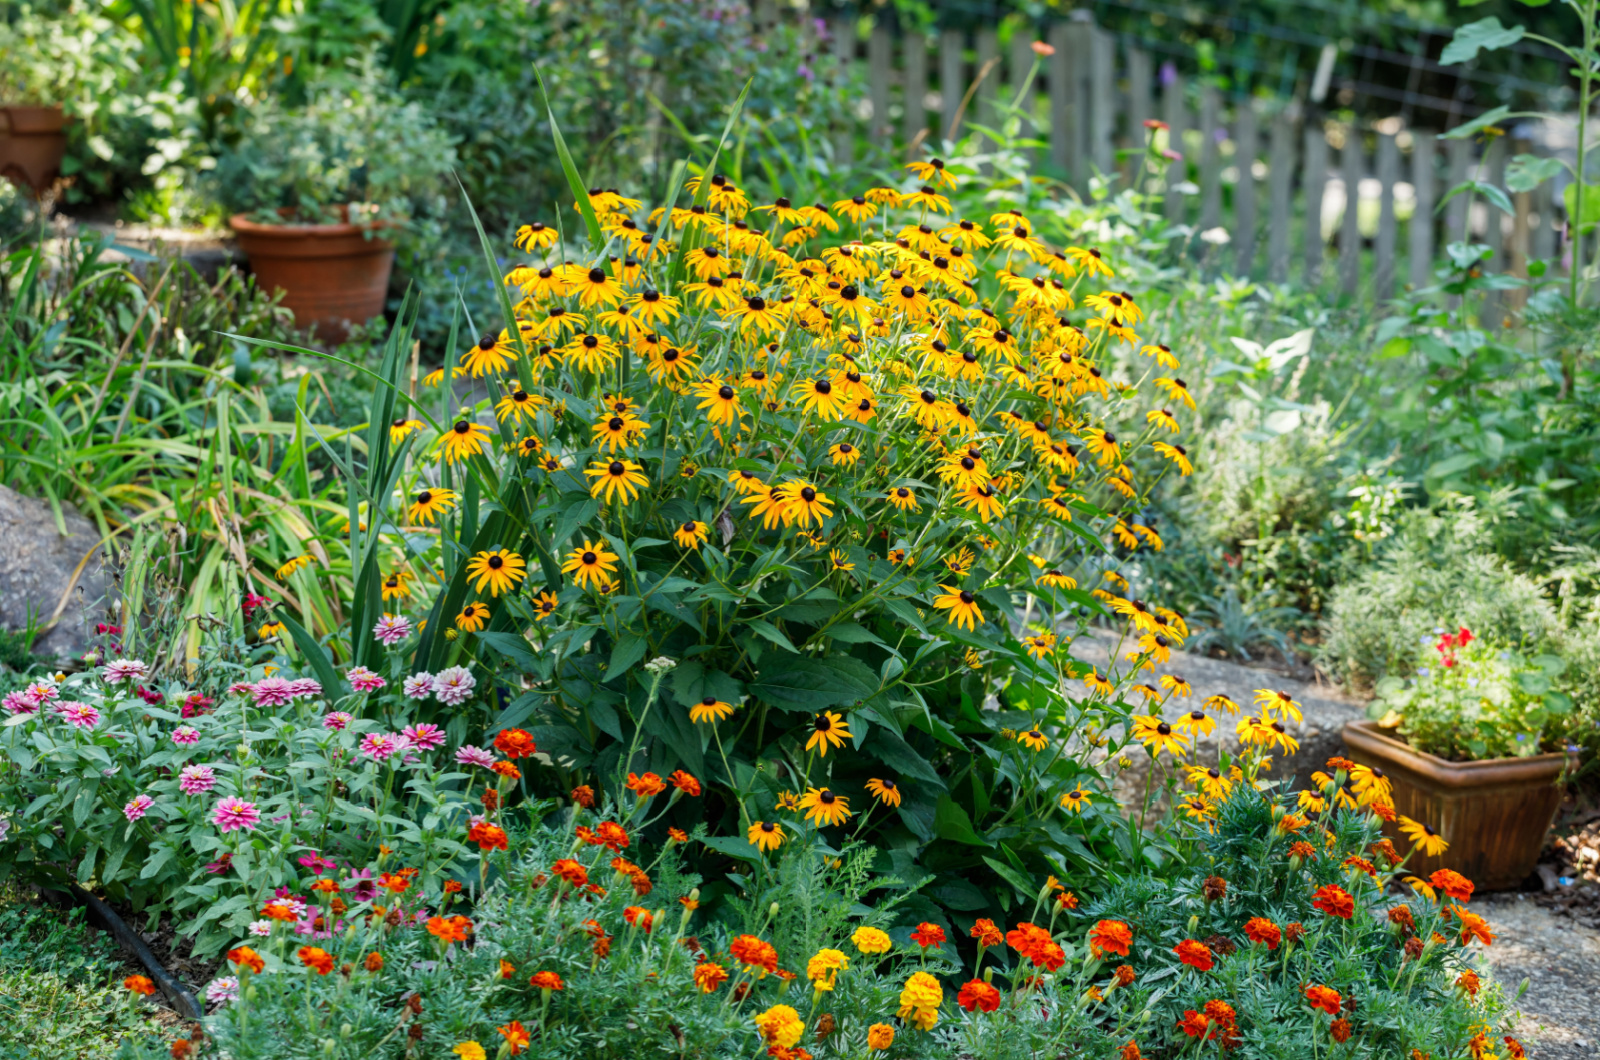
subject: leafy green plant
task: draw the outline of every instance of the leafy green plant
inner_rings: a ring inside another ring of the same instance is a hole
[[[1250,660],[1250,649],[1266,644],[1275,648],[1285,657],[1292,656],[1292,649],[1283,629],[1299,617],[1300,611],[1291,607],[1253,609],[1241,602],[1237,589],[1229,584],[1209,605],[1190,614],[1191,634],[1185,645],[1187,650],[1201,652],[1218,647],[1233,657]]]

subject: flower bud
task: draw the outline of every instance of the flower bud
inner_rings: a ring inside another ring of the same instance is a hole
[[[338,1043],[335,1039],[329,1038],[322,1041],[324,1055],[331,1057],[335,1055]]]
[[[1199,915],[1193,915],[1189,918],[1188,925],[1188,932],[1191,937],[1197,933],[1200,921]]]
[[[354,1029],[352,1025],[347,1022],[340,1027],[340,1035],[342,1038],[349,1039],[353,1034]]]
[[[780,909],[780,904],[775,901],[769,906],[769,918],[776,917]]]
[[[691,901],[698,901],[701,893],[699,888],[697,887],[692,889],[688,896]]]

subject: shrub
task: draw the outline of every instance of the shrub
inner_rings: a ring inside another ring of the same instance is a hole
[[[1318,649],[1319,663],[1342,682],[1356,689],[1372,688],[1383,676],[1409,677],[1416,660],[1416,645],[1445,628],[1463,625],[1493,644],[1536,652],[1547,648],[1559,625],[1554,609],[1536,582],[1517,572],[1487,547],[1487,527],[1468,503],[1433,511],[1420,509],[1407,512],[1400,521],[1397,534],[1372,565],[1334,590],[1327,612],[1325,639]]]

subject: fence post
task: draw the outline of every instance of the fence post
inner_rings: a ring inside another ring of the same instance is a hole
[[[1533,190],[1533,209],[1537,222],[1530,235],[1530,256],[1536,260],[1552,262],[1557,252],[1556,231],[1554,209],[1554,182],[1546,180]]]
[[[955,123],[966,90],[965,71],[965,38],[962,32],[955,30],[945,30],[939,37],[939,90],[941,101],[941,125],[933,138],[936,142],[942,139],[957,140],[961,137]]]
[[[903,64],[903,148],[907,158],[920,157],[922,153],[921,141],[927,139],[927,36],[918,32],[907,32],[902,36]]]
[[[1278,284],[1286,283],[1289,275],[1291,209],[1294,186],[1295,146],[1295,123],[1293,115],[1286,109],[1274,116],[1272,123],[1269,168],[1269,208],[1267,266],[1268,281]]]
[[[1200,124],[1201,142],[1199,168],[1201,194],[1198,226],[1203,232],[1221,225],[1220,153],[1218,139],[1220,100],[1217,90],[1212,85],[1203,85],[1200,94]]]
[[[1090,22],[1086,27],[1085,38],[1089,49],[1088,84],[1089,110],[1087,155],[1100,174],[1107,177],[1113,172],[1115,155],[1113,143],[1116,105],[1114,76],[1116,47],[1116,37]]]
[[[976,68],[975,77],[980,76],[987,67],[989,74],[983,79],[976,95],[977,112],[977,123],[992,129],[996,123],[996,109],[995,102],[1005,78],[999,64],[999,47],[997,33],[992,29],[979,30],[976,41]]]
[[[1183,77],[1175,72],[1171,81],[1163,87],[1162,99],[1165,123],[1169,126],[1168,141],[1170,150],[1181,154],[1184,146],[1183,133],[1186,123],[1186,112]],[[1186,218],[1185,193],[1176,189],[1176,185],[1186,180],[1186,161],[1180,158],[1167,164],[1165,214],[1169,221],[1180,223]]]
[[[829,29],[837,74],[836,86],[841,87],[848,81],[855,61],[856,25],[851,19],[836,19],[830,23]],[[843,126],[834,133],[834,160],[836,169],[843,169],[852,165],[854,160],[855,125],[853,111],[847,107],[843,120]]]
[[[1485,207],[1486,228],[1485,241],[1493,250],[1493,255],[1486,265],[1486,273],[1493,274],[1507,271],[1506,239],[1503,224],[1505,218],[1497,208],[1486,202]],[[1497,187],[1504,187],[1506,145],[1503,137],[1496,137],[1489,143],[1485,160],[1486,180]],[[1507,304],[1499,291],[1488,291],[1485,296],[1479,324],[1486,329],[1498,329]]]
[[[872,115],[868,139],[870,144],[878,144],[890,135],[889,112],[889,95],[893,61],[892,38],[886,26],[880,24],[874,27],[868,41],[868,63],[869,97],[871,103]]]
[[[1255,106],[1249,95],[1237,100],[1235,112],[1235,144],[1234,161],[1238,174],[1233,193],[1235,210],[1234,240],[1236,247],[1234,273],[1242,278],[1252,275],[1256,244],[1257,212],[1257,189],[1253,168],[1258,151],[1258,127]]]
[[[1399,171],[1399,155],[1395,135],[1382,132],[1378,137],[1376,160],[1376,176],[1380,183],[1380,212],[1374,248],[1374,267],[1373,294],[1375,301],[1385,301],[1393,297],[1397,243],[1397,223],[1394,197]]]
[[[1077,40],[1072,26],[1065,22],[1055,22],[1050,26],[1048,43],[1055,49],[1046,66],[1050,120],[1050,156],[1052,165],[1068,174],[1069,180],[1077,179],[1081,158],[1078,149],[1078,130],[1082,98],[1078,90],[1078,77],[1076,49]]]
[[[1341,223],[1338,259],[1338,270],[1340,289],[1344,294],[1355,296],[1360,291],[1362,238],[1359,229],[1359,190],[1365,167],[1361,130],[1352,122],[1346,129],[1344,145],[1341,152],[1341,176],[1345,189],[1345,206]]]
[[[1446,192],[1468,179],[1468,174],[1471,163],[1471,142],[1465,139],[1454,139],[1449,141],[1448,154],[1448,172]],[[1459,194],[1446,205],[1446,242],[1463,241],[1467,238],[1467,197]]]
[[[1036,56],[1032,49],[1033,31],[1032,27],[1020,27],[1012,38],[1009,58],[1011,97],[1017,99],[1034,61]],[[1038,87],[1035,83],[1028,88],[1026,96],[1021,99],[1020,106],[1024,116],[1018,134],[1024,138],[1035,136],[1037,131],[1033,119],[1036,114],[1035,100]]]
[[[1325,129],[1320,121],[1314,118],[1308,122],[1304,132],[1304,156],[1305,221],[1303,282],[1306,287],[1315,289],[1321,285],[1325,252],[1322,232],[1322,211],[1327,179],[1328,145]]]
[[[1142,169],[1142,160],[1149,133],[1143,123],[1153,117],[1151,88],[1152,70],[1148,53],[1131,45],[1126,53],[1129,85],[1127,121],[1124,131],[1124,148],[1130,151],[1127,167],[1129,185],[1138,191],[1142,191],[1142,184],[1147,178]]]
[[[1433,132],[1418,131],[1413,133],[1411,180],[1415,194],[1415,207],[1409,225],[1409,264],[1410,284],[1413,289],[1420,289],[1430,285],[1434,251],[1436,188],[1436,136]]]

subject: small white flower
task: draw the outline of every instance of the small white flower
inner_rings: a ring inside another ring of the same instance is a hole
[[[248,929],[253,936],[266,937],[270,936],[272,929],[273,921],[265,919],[251,922]]]
[[[1231,236],[1225,228],[1218,226],[1203,231],[1199,236],[1202,241],[1215,246],[1222,246],[1231,242]]]
[[[663,673],[668,672],[676,667],[677,662],[669,657],[659,656],[644,665],[644,669],[651,673]]]

